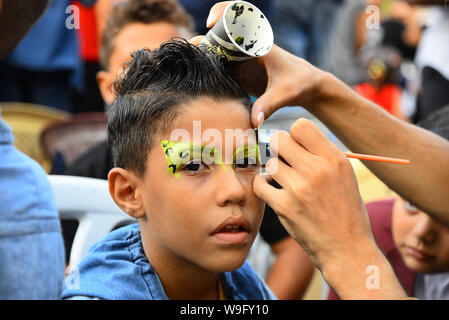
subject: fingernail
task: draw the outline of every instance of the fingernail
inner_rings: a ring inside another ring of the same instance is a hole
[[[264,121],[264,112],[260,112],[257,117],[257,129],[259,129],[263,123]]]
[[[210,28],[212,23],[215,19],[216,18],[214,14],[212,12],[208,17],[206,23],[206,27],[209,28]]]

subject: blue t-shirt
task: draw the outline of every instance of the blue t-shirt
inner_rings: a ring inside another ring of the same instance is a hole
[[[62,295],[62,299],[79,298],[90,298],[118,300],[164,300],[168,299],[161,282],[157,274],[148,260],[144,252],[138,224],[135,223],[112,232],[92,247],[87,255],[66,279]],[[263,300],[276,298],[261,278],[253,269],[247,261],[237,270],[220,274],[224,292],[227,299],[240,300]]]

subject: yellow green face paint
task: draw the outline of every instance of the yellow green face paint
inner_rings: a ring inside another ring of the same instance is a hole
[[[161,144],[167,163],[167,172],[177,177],[181,177],[178,170],[186,164],[193,162],[202,162],[209,165],[214,164],[218,164],[224,168],[224,165],[221,154],[218,149],[211,146],[196,146],[188,142],[177,142],[169,140],[163,140]]]
[[[208,165],[214,164],[218,164],[221,168],[226,169],[223,160],[222,154],[218,149],[211,146],[197,146],[187,142],[163,140],[161,144],[167,163],[167,172],[175,177],[180,177],[179,170],[186,164],[198,162],[202,162]],[[239,146],[233,155],[233,164],[244,164],[245,162],[249,164],[261,164],[259,148],[257,144]]]
[[[233,155],[233,164],[261,164],[261,157],[258,144],[252,144],[248,145],[243,145],[237,148]]]

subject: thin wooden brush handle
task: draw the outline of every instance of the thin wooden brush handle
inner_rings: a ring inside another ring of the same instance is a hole
[[[345,155],[349,158],[353,158],[363,160],[375,161],[399,164],[405,164],[407,165],[411,163],[409,160],[393,158],[377,156],[361,154],[353,153],[349,152],[345,152]]]

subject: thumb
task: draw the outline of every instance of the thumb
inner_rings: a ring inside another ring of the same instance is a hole
[[[206,23],[207,28],[212,28],[220,18],[223,14],[225,9],[231,2],[232,1],[223,1],[221,2],[215,3],[210,10]]]
[[[283,107],[283,95],[277,90],[271,89],[267,89],[267,91],[263,94],[254,102],[251,113],[251,120],[254,128],[258,128],[262,125],[263,121],[273,114],[277,110]]]

